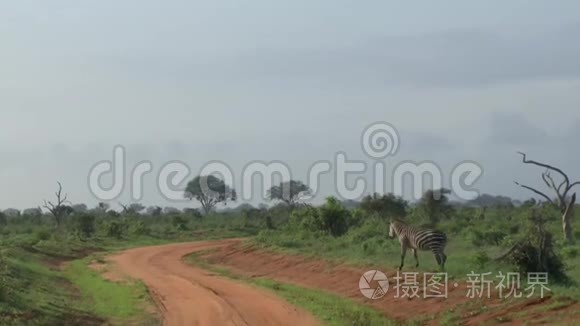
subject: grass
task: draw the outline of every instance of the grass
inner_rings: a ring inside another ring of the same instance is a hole
[[[439,324],[443,326],[456,325],[460,323],[461,317],[454,312],[450,311],[449,311],[442,314],[439,319]]]
[[[105,281],[98,273],[87,266],[91,259],[101,260],[97,252],[104,253],[138,247],[188,241],[247,236],[253,232],[236,227],[219,227],[208,229],[201,225],[193,231],[167,232],[164,236],[128,234],[119,239],[99,235],[81,242],[77,237],[70,234],[58,234],[43,226],[22,228],[16,224],[7,228],[0,227],[0,325],[59,325],[64,323],[88,325],[100,325],[106,322],[124,325],[128,323],[136,323],[140,325],[157,324],[144,309],[147,305],[149,296],[144,285],[138,282],[123,284]],[[66,268],[60,268],[66,263]]]
[[[91,256],[84,259],[74,261],[67,265],[65,270],[65,274],[81,292],[82,296],[81,304],[85,310],[112,321],[119,324],[125,324],[129,322],[141,325],[148,325],[159,324],[146,310],[152,303],[150,300],[147,288],[143,283],[135,281],[119,282],[113,282],[105,280],[100,273],[90,268],[89,265],[95,258]]]
[[[359,266],[371,266],[380,270],[393,270],[397,268],[400,262],[400,245],[396,239],[387,238],[388,224],[383,221],[371,221],[351,230],[343,236],[339,237],[296,230],[269,230],[263,231],[251,241],[257,246],[289,254],[314,257]],[[446,250],[448,258],[445,270],[450,280],[467,281],[469,274],[491,273],[489,277],[493,278],[494,286],[499,282],[498,274],[500,270],[504,275],[515,270],[508,263],[493,261],[492,257],[496,257],[505,251],[506,246],[486,244],[478,246],[472,243],[470,229],[462,229],[458,234],[448,231],[449,241]],[[569,253],[565,258],[566,270],[567,275],[573,280],[580,280],[580,255],[574,255],[580,251],[580,244],[563,246],[559,243],[557,249]],[[415,262],[412,254],[409,250],[406,257],[404,271],[433,272],[439,270],[432,252],[419,251],[420,268],[415,268]],[[556,296],[565,296],[580,300],[579,284],[559,284],[552,282],[548,286]],[[525,289],[526,276],[522,275],[521,290]],[[470,227],[485,230],[487,225],[483,224]],[[558,230],[554,228],[553,233],[558,238]],[[449,226],[443,225],[444,230]]]
[[[79,295],[74,286],[59,272],[45,262],[46,256],[24,250],[19,248],[2,249],[0,284],[0,325],[53,325],[65,323],[80,323],[88,325],[102,323],[103,319],[83,309],[76,299]]]
[[[297,286],[291,284],[281,283],[271,279],[265,278],[249,278],[238,275],[234,273],[229,269],[208,264],[202,257],[206,252],[201,251],[192,254],[186,257],[186,262],[210,271],[222,276],[237,280],[266,289],[273,292],[293,305],[300,307],[309,312],[327,325],[337,326],[356,325],[399,325],[399,323],[390,319],[373,309],[355,302],[349,299],[340,297],[326,292]]]

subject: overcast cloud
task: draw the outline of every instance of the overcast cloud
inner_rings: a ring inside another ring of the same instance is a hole
[[[575,150],[580,136],[580,4],[576,1],[488,1],[477,4],[446,0],[422,5],[392,1],[295,1],[284,4],[263,0],[241,2],[185,1],[160,2],[146,1],[52,1],[48,3],[24,0],[15,2],[0,2],[0,107],[2,126],[0,130],[0,208],[36,206],[53,193],[57,179],[61,180],[73,201],[97,204],[87,187],[88,170],[97,162],[111,158],[114,145],[125,145],[129,161],[151,160],[157,167],[170,160],[186,161],[195,173],[206,161],[222,160],[231,166],[239,179],[243,167],[253,160],[280,160],[290,164],[294,177],[304,180],[309,167],[318,160],[332,160],[336,152],[346,152],[349,158],[371,160],[363,154],[359,141],[364,128],[375,121],[386,121],[397,127],[401,137],[400,152],[386,161],[390,169],[400,160],[435,161],[447,172],[460,161],[472,160],[481,164],[486,174],[475,187],[486,192],[525,198],[531,195],[513,185],[513,178],[540,185],[539,171],[530,166],[522,166],[516,151],[525,150],[535,159],[555,163],[580,180],[580,153]],[[144,204],[195,205],[166,203],[156,190],[154,176],[146,178]],[[332,177],[326,176],[317,200],[334,193]],[[127,192],[118,201],[129,201]]]

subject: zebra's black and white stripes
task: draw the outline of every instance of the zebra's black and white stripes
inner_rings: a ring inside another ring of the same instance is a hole
[[[393,238],[398,237],[401,247],[401,263],[399,269],[400,271],[404,264],[405,255],[408,249],[412,249],[413,251],[416,262],[416,267],[420,266],[419,265],[417,250],[429,250],[433,252],[439,266],[443,269],[447,258],[444,252],[445,247],[447,243],[447,236],[442,232],[435,230],[418,228],[397,220],[393,220],[390,224],[389,237]]]

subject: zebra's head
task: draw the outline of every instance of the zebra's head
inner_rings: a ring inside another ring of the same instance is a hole
[[[396,235],[395,224],[394,226],[394,221],[392,221],[390,222],[389,233],[389,238],[393,239],[393,237],[394,239]]]
[[[397,237],[399,234],[402,226],[406,225],[406,223],[400,219],[398,218],[391,218],[390,222],[389,231],[389,236],[391,239]]]

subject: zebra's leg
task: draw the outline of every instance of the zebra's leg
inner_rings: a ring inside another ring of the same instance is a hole
[[[434,250],[433,252],[437,263],[439,267],[440,265],[441,267],[443,258],[440,252]]]
[[[413,250],[412,248],[414,256],[416,263],[416,268],[420,267],[419,266],[419,263],[417,249],[413,248]]]
[[[399,271],[402,270],[402,269],[404,265],[404,261],[407,249],[408,248],[404,245],[401,245],[401,262],[399,267]]]
[[[434,252],[434,253],[437,263],[440,268],[441,271],[444,271],[445,269],[444,265],[445,267],[446,256],[443,252],[439,251]]]

